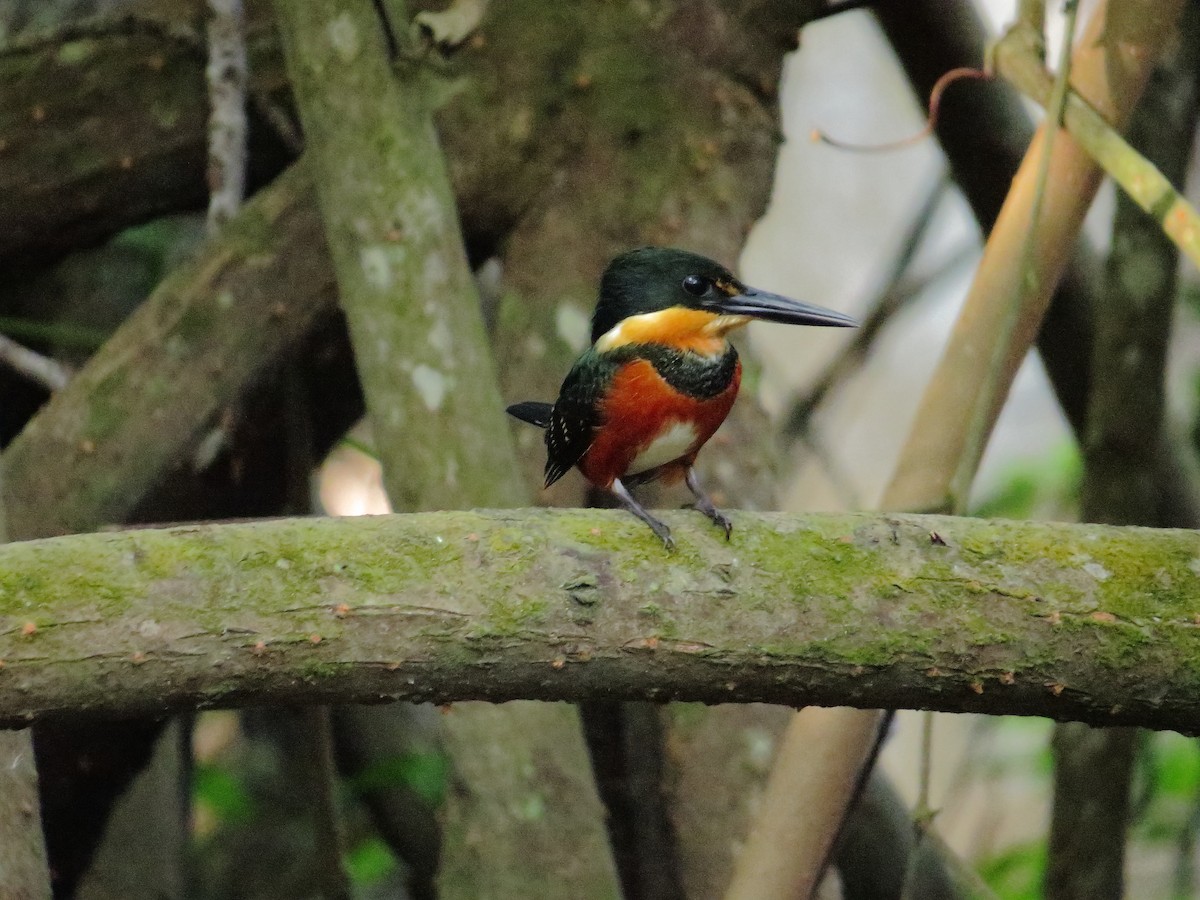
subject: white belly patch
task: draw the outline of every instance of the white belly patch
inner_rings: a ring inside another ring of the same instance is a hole
[[[642,473],[678,459],[690,449],[698,437],[696,430],[689,422],[673,422],[664,428],[655,439],[640,451],[624,474],[631,475]]]

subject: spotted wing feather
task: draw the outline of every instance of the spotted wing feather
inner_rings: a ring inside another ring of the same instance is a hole
[[[545,437],[547,449],[547,460],[545,470],[545,486],[549,487],[579,462],[592,444],[596,431],[603,422],[601,403],[615,370],[613,363],[590,349],[577,362],[564,381],[558,398],[550,415]]]

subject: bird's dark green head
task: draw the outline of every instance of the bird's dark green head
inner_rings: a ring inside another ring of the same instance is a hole
[[[856,324],[853,319],[840,313],[748,287],[742,283],[725,266],[698,254],[674,248],[644,247],[621,254],[611,262],[602,276],[599,298],[592,320],[592,343],[628,318],[675,308],[699,310],[720,316],[743,316],[795,324],[849,326]]]

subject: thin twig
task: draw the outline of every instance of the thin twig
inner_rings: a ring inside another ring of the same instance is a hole
[[[915,839],[909,858],[901,893],[901,900],[910,900],[914,897],[918,882],[919,857],[923,849],[931,827],[934,814],[930,801],[930,789],[932,766],[933,713],[925,710],[922,714],[922,726],[918,778],[918,795],[912,816]]]
[[[69,368],[55,360],[27,348],[8,337],[0,334],[0,361],[14,371],[44,387],[51,392],[63,389],[69,381],[72,373]]]
[[[206,73],[210,103],[208,165],[207,173],[210,195],[207,223],[209,234],[213,234],[236,213],[245,195],[247,148],[246,90],[247,80],[247,61],[242,0],[209,0],[210,18],[208,24],[209,57]]]
[[[803,439],[813,414],[832,390],[858,370],[882,328],[894,314],[957,260],[957,253],[948,264],[938,267],[930,278],[906,286],[903,281],[921,245],[949,183],[944,172],[931,187],[920,209],[910,225],[893,262],[883,280],[870,313],[855,332],[852,339],[826,368],[805,394],[794,402],[781,430],[786,441]]]
[[[1051,155],[1055,138],[1063,123],[1063,116],[1069,84],[1070,62],[1078,9],[1078,0],[1070,0],[1066,3],[1063,39],[1059,64],[1047,108],[1048,125],[1037,172],[1034,195],[1022,267],[1026,284],[1033,276],[1033,257],[1049,173]],[[1026,6],[1035,4],[1023,4],[1022,11],[1026,12]]]
[[[894,140],[871,144],[863,144],[842,140],[831,136],[821,129],[814,129],[812,136],[814,140],[839,149],[851,152],[864,153],[890,152],[916,145],[932,135],[937,127],[942,99],[948,87],[955,82],[965,79],[986,79],[991,77],[990,72],[972,67],[959,67],[946,72],[938,79],[930,93],[927,116],[924,124],[920,130],[912,134]]]

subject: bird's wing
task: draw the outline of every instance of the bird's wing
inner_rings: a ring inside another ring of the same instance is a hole
[[[591,445],[597,428],[602,424],[601,402],[616,369],[614,362],[589,349],[576,363],[563,382],[559,396],[550,415],[546,432],[547,460],[545,470],[545,486],[549,487],[580,461]]]

